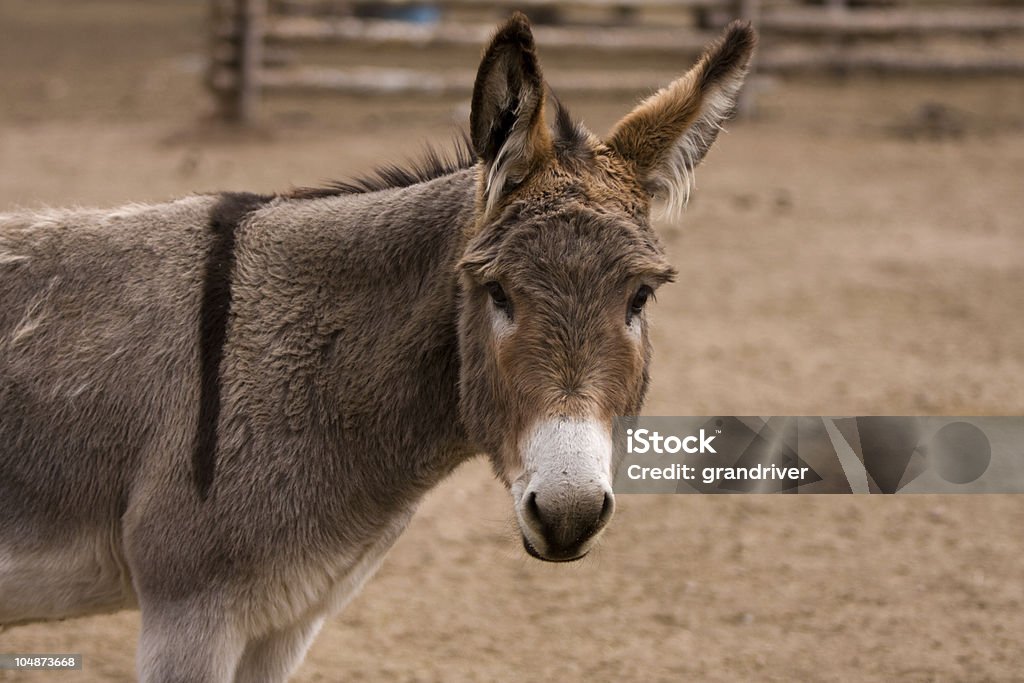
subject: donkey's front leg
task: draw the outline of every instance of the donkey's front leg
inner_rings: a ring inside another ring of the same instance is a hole
[[[141,600],[142,624],[137,657],[139,675],[141,683],[231,683],[247,641],[237,625],[231,621],[223,611],[214,607],[216,601],[202,601],[193,599],[186,602],[164,603]]]
[[[234,679],[235,683],[279,683],[287,680],[301,661],[321,627],[324,619],[321,615],[297,623],[289,627],[277,630],[261,638],[250,641],[246,647]]]

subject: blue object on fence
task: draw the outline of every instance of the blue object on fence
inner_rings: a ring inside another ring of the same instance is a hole
[[[377,3],[361,3],[355,7],[357,16],[403,21],[412,23],[425,24],[438,22],[441,18],[441,9],[434,4],[417,4],[401,7],[388,6]]]

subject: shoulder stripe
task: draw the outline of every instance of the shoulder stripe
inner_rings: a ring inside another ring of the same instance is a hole
[[[214,480],[221,400],[221,379],[220,375],[232,298],[231,288],[235,257],[236,232],[239,224],[250,213],[273,198],[269,196],[246,193],[222,193],[219,200],[210,211],[209,227],[211,238],[204,267],[200,316],[200,395],[197,431],[193,455],[193,478],[200,496],[204,501],[208,496]]]

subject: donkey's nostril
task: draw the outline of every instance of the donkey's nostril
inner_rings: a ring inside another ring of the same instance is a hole
[[[614,498],[612,494],[606,491],[604,494],[604,499],[598,520],[598,528],[603,527],[610,519],[614,511]]]
[[[546,516],[540,505],[537,492],[534,491],[527,494],[524,503],[524,516],[528,524],[546,538],[552,533],[551,518],[550,514]]]
[[[537,501],[537,496],[536,492],[530,492],[527,497],[526,504],[526,512],[535,522],[542,523],[541,513]]]

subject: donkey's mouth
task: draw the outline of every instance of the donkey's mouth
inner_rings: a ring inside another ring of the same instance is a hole
[[[539,553],[524,534],[521,536],[524,549],[533,558],[546,562],[557,563],[573,562],[581,559],[587,555],[589,550],[576,555],[558,556],[546,556]]]

